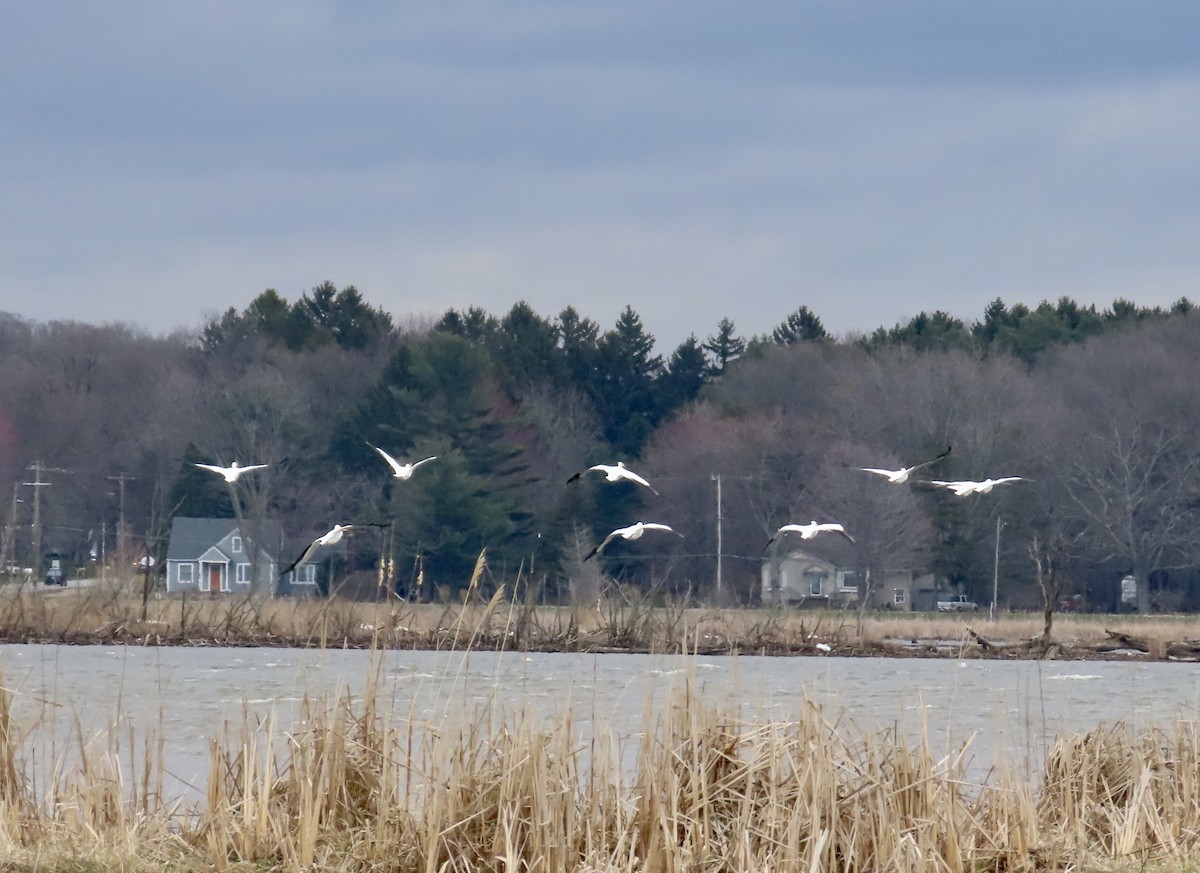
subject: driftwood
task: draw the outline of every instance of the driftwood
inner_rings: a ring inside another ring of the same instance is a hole
[[[1096,651],[1112,651],[1120,649],[1132,649],[1144,653],[1149,653],[1150,649],[1149,643],[1143,638],[1135,637],[1125,633],[1105,629],[1108,639],[1099,643],[1094,647]]]
[[[968,635],[983,649],[986,651],[998,648],[998,645],[986,639],[980,635],[973,629],[968,627],[966,630]]]
[[[1167,657],[1170,657],[1193,660],[1200,660],[1200,640],[1184,640],[1182,641],[1175,641],[1168,643],[1165,653]]]

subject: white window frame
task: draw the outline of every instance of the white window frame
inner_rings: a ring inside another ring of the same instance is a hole
[[[177,565],[177,582],[180,584],[193,584],[195,580],[195,564],[190,562],[182,562]]]
[[[316,565],[311,563],[307,563],[299,566],[292,572],[292,584],[303,585],[314,585],[316,581],[315,576]]]
[[[250,563],[238,563],[236,566],[236,582],[239,584],[249,584],[252,580],[253,576]]]
[[[837,576],[837,580],[840,593],[851,594],[856,594],[859,590],[857,584],[847,585],[846,578],[856,578],[856,573],[853,571],[838,571]]]
[[[902,606],[906,604],[907,596],[905,589],[901,588],[895,588],[893,595],[893,605],[898,606]]]
[[[242,539],[240,535],[234,535],[231,540],[231,551],[236,554],[240,554],[242,551]]]
[[[823,596],[824,588],[824,584],[828,574],[820,570],[810,570],[805,572],[805,578],[808,583],[809,596]]]

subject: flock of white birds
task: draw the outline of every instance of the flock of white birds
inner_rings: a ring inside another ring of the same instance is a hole
[[[990,493],[995,486],[1021,481],[1025,477],[1007,476],[980,480],[922,480],[923,484],[946,489],[959,497]],[[791,523],[781,526],[765,545],[767,549],[780,537],[789,533],[798,533],[803,540],[810,540],[823,533],[837,534],[852,543],[854,539],[839,522],[818,522],[814,520],[806,524]],[[583,558],[585,562],[603,551],[610,543],[619,538],[629,541],[638,540],[648,531],[661,531],[683,536],[667,524],[639,521],[631,525],[613,530]],[[603,473],[606,482],[630,482],[659,494],[648,480],[628,468],[621,460],[614,465],[597,464],[575,474],[566,481],[570,484],[590,473]],[[347,531],[357,526],[387,527],[379,524],[334,524],[329,531],[312,541],[304,550],[280,575],[285,575],[310,559],[318,549],[336,544]],[[952,448],[948,447],[932,459],[895,470],[862,466],[856,469],[884,477],[889,484],[906,484],[916,471],[932,466],[949,455]],[[402,463],[379,447],[371,445],[373,449],[381,456],[391,469],[393,478],[409,481],[417,467],[438,459],[433,456],[414,462]],[[235,461],[228,467],[198,463],[194,465],[220,475],[232,486],[245,473],[266,468],[266,464],[241,466]]]

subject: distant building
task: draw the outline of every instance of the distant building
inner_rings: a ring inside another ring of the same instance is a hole
[[[256,580],[252,565],[253,540],[244,535],[236,519],[191,518],[177,517],[173,520],[166,561],[166,589],[168,593],[193,592],[217,596],[223,593],[250,592]],[[278,522],[268,521],[254,526],[261,530],[257,561],[257,590],[281,594],[315,590],[316,566],[311,563],[300,564],[286,581],[286,590],[278,590],[278,554],[284,545]]]
[[[777,555],[769,555],[763,560],[761,601],[765,605],[791,605],[801,607],[849,608],[859,605],[861,580],[857,572],[809,551],[792,549]],[[935,593],[934,576],[928,573],[917,573],[911,570],[884,570],[871,577],[869,609],[932,610]]]

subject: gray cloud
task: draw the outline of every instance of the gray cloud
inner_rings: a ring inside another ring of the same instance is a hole
[[[14,51],[0,62],[0,112],[13,123],[0,132],[7,196],[0,203],[0,307],[39,319],[124,320],[163,331],[245,303],[267,286],[293,298],[324,279],[355,286],[399,316],[474,304],[500,313],[522,298],[548,316],[570,304],[607,325],[630,302],[663,345],[710,332],[727,315],[746,333],[765,331],[803,302],[836,331],[871,330],[937,307],[973,319],[992,298],[1032,303],[1066,294],[1105,306],[1119,295],[1153,306],[1195,293],[1200,74],[1180,32],[1197,17],[1190,5],[1067,4],[784,4],[732,10],[722,3],[679,6],[462,3],[424,6],[309,4],[28,5],[16,10]]]

